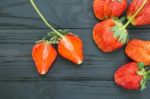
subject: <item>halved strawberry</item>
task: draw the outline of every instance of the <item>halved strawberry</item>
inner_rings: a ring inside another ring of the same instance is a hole
[[[123,11],[126,9],[127,1],[125,0],[94,0],[93,4],[93,8],[95,16],[99,19],[102,20],[114,17],[118,17],[122,15]]]
[[[56,56],[57,55],[55,50],[54,49],[50,44],[58,44],[58,50],[60,54],[60,55],[69,60],[77,64],[81,64],[83,61],[83,54],[82,43],[81,39],[77,36],[69,33],[64,30],[57,29],[53,28],[53,27],[47,20],[40,11],[36,5],[34,1],[35,0],[30,0],[30,2],[36,11],[43,21],[47,27],[49,27],[52,31],[48,33],[48,35],[41,41],[46,41],[50,43],[49,46],[46,42],[38,44],[33,48],[33,59],[34,59],[36,64],[38,68],[39,73],[44,74],[45,74],[46,71],[47,73],[48,65],[51,65],[54,60]],[[45,69],[40,69],[43,68]]]
[[[123,26],[123,24],[118,20],[112,19],[108,19],[106,20],[105,20],[96,24],[93,29],[93,38],[96,44],[102,51],[107,52],[111,52],[119,48],[120,48],[127,42],[128,34],[126,29],[122,28]]]
[[[135,26],[140,25],[146,25],[150,24],[150,0],[146,0],[147,1],[146,2],[143,7],[135,17],[136,18],[133,18],[131,22],[133,26],[134,24]],[[146,1],[145,0],[133,0],[132,1],[129,6],[127,12],[127,17],[129,21],[131,19],[131,15],[132,17],[133,15],[138,9],[142,4],[144,2]]]
[[[59,43],[58,44],[58,51],[62,57],[63,57],[71,61],[76,64],[81,64],[83,61],[83,47],[81,39],[77,36],[70,33],[68,34],[67,34],[63,37],[65,38],[60,39]]]
[[[33,46],[32,53],[32,57],[36,65],[37,71],[38,69],[39,74],[43,75],[47,73],[47,71],[51,68],[52,64],[54,61],[57,55],[57,53],[53,47],[52,46],[52,45],[47,42],[43,42],[45,41],[38,43]]]
[[[142,63],[141,63],[132,62],[128,63],[122,66],[117,69],[114,75],[114,79],[115,83],[123,88],[130,90],[137,90],[141,89],[142,90],[146,88],[146,83],[148,79],[149,81],[149,75],[150,71],[146,71],[144,68],[144,64]]]

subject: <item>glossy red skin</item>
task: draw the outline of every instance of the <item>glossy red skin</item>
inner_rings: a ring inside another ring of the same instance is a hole
[[[137,62],[143,62],[145,66],[149,66],[150,64],[150,41],[141,40],[137,39],[134,39],[130,40],[127,44],[125,51],[126,55],[130,58]]]
[[[93,38],[95,42],[99,49],[100,49],[104,52],[111,52],[117,49],[122,47],[123,45],[122,43],[117,40],[118,39],[114,37],[113,34],[114,34],[111,30],[112,28],[115,24],[113,20],[114,19],[109,19],[105,20],[96,24],[93,29]]]
[[[56,58],[57,54],[56,50],[52,47],[52,45],[45,42],[41,42],[39,43],[38,43],[33,46],[32,53],[32,57],[34,61],[39,74],[43,75],[46,74],[51,67],[53,62],[54,62],[55,58]]]
[[[147,0],[147,2],[143,8],[140,12],[134,19],[131,23],[133,23],[131,24],[137,26],[140,25],[146,25],[150,24],[150,0]],[[142,4],[144,0],[133,0],[130,4],[127,11],[127,18],[129,19],[137,10]]]
[[[65,38],[63,38],[59,41],[58,46],[58,51],[61,56],[67,59],[76,64],[81,64],[83,61],[83,45],[81,39],[77,36],[70,33],[66,35],[65,34]]]
[[[113,0],[94,0],[93,4],[93,8],[95,16],[99,19],[102,20],[107,19],[113,17],[117,17],[121,16],[123,12],[126,8],[127,2],[126,0],[122,0],[122,2],[118,2],[117,0],[111,1]]]
[[[137,75],[137,71],[139,70],[136,62],[131,62],[129,63],[124,65],[118,68],[120,69],[116,70],[115,74],[114,75],[114,79],[115,83],[123,88],[130,90],[136,90],[140,89],[141,86],[140,83],[143,77],[139,75]]]

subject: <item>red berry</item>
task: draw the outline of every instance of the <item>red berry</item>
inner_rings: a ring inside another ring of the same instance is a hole
[[[141,91],[146,88],[146,83],[148,79],[149,81],[149,77],[150,71],[146,71],[144,68],[144,63],[141,63],[132,62],[128,63],[120,67],[118,68],[120,69],[117,69],[114,75],[114,80],[117,85],[125,89],[132,90],[136,90],[141,89]]]
[[[99,49],[100,48],[102,51],[107,52],[111,52],[117,49],[122,47],[126,42],[127,41],[127,37],[128,33],[127,33],[126,29],[120,30],[119,29],[123,26],[122,23],[116,20],[112,19],[108,19],[106,20],[105,20],[96,24],[93,29],[93,38],[95,42]]]
[[[138,75],[137,73],[139,70],[136,62],[133,62],[129,63],[121,67],[115,72],[114,79],[116,84],[126,89],[135,90],[140,89],[140,83],[142,79],[142,76]]]
[[[52,45],[46,42],[41,42],[39,43],[38,43],[33,46],[32,53],[32,57],[36,65],[37,71],[38,69],[39,74],[43,75],[46,74],[49,69],[52,65],[52,64],[54,61],[57,55],[57,53],[53,47],[52,46]]]
[[[132,23],[131,21],[132,25],[136,25],[134,26],[141,25],[146,25],[150,24],[150,0],[147,0],[147,1],[143,8],[142,9],[135,17],[132,21]],[[142,4],[144,1],[145,0],[132,0],[132,1],[129,6],[127,11],[127,15],[128,21],[131,17],[138,9]]]
[[[59,43],[58,44],[58,51],[61,56],[67,59],[76,64],[81,64],[83,61],[83,45],[81,39],[77,36],[70,33],[66,35],[65,34],[64,38],[60,39]]]
[[[108,19],[108,18],[117,17],[121,16],[123,12],[126,8],[127,2],[126,0],[94,0],[93,7],[94,13],[97,18],[101,20]]]
[[[126,47],[125,51],[126,55],[132,59],[137,62],[143,62],[146,66],[150,65],[150,41],[148,41],[137,39],[133,39],[129,41]]]

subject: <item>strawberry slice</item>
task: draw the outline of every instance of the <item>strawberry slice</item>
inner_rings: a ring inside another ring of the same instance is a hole
[[[77,36],[70,33],[66,35],[65,36],[65,37],[61,39],[60,40],[58,44],[58,51],[62,57],[63,57],[71,61],[76,64],[81,64],[83,61],[83,50],[82,46],[83,47],[81,39]]]
[[[50,68],[51,68],[52,64],[54,61],[57,55],[57,54],[56,50],[52,47],[52,45],[46,42],[41,42],[39,43],[38,43],[33,46],[32,53],[32,57],[36,65],[37,71],[38,69],[39,74],[43,75],[47,73]]]

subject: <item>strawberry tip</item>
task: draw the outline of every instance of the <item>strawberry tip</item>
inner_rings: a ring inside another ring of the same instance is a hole
[[[77,63],[78,65],[82,64],[82,61],[80,60],[79,59]]]
[[[46,73],[45,69],[44,71],[43,69],[41,73],[39,74],[43,75],[47,74]]]

